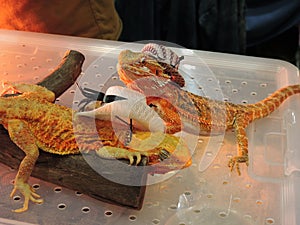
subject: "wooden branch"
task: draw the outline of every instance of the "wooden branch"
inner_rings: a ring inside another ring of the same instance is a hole
[[[33,171],[32,176],[36,177],[49,182],[78,191],[100,200],[111,203],[136,209],[140,209],[144,198],[146,179],[146,174],[143,169],[121,163],[115,160],[106,160],[92,154],[83,156],[82,154],[76,155],[61,156],[40,151],[40,155]],[[81,67],[85,57],[81,53],[74,51],[68,51],[59,66],[43,80],[39,84],[49,89],[55,93],[57,97],[70,87],[81,73]],[[6,130],[0,125],[0,138],[1,142],[0,161],[1,162],[15,169],[17,169],[24,156],[24,154],[10,139]],[[122,180],[128,183],[132,182],[136,186],[125,185],[121,183],[113,182],[117,180]],[[101,172],[110,175],[113,181],[101,176]],[[95,171],[101,171],[99,174]]]
[[[78,77],[81,73],[82,70],[81,70],[83,63],[85,59],[84,55],[77,51],[71,50],[66,52],[61,62],[55,70],[50,74],[44,78],[41,82],[37,83],[39,85],[43,86],[52,91],[55,93],[56,97],[58,97],[63,93],[71,86],[72,86]]]
[[[35,165],[32,176],[85,194],[99,200],[110,203],[135,209],[139,209],[142,207],[145,191],[146,176],[143,171],[133,166],[129,166],[125,163],[120,163],[119,161],[102,159],[92,153],[88,155],[69,155],[65,156],[57,155],[40,151],[40,155]],[[1,142],[0,161],[14,169],[17,169],[21,161],[25,155],[10,139],[6,130],[2,127],[0,127],[0,136]],[[131,186],[113,182],[117,180],[122,180],[125,182],[132,182],[134,185],[139,183],[143,186]],[[113,181],[107,179],[97,172],[95,171],[100,171],[104,174],[109,174]]]

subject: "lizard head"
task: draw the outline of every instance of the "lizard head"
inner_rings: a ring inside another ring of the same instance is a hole
[[[124,50],[120,52],[118,59],[117,70],[120,78],[127,86],[139,79],[150,77],[157,77],[161,79],[166,81],[168,80],[172,81],[181,87],[184,86],[184,78],[181,76],[176,68],[166,63],[160,62],[151,56],[145,53],[139,52],[133,52],[129,50]]]

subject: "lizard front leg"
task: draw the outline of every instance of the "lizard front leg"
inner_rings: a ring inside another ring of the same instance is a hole
[[[242,116],[238,116],[235,121],[235,127],[234,125],[236,137],[238,148],[237,152],[237,156],[235,156],[229,161],[228,166],[230,167],[231,171],[236,167],[236,169],[239,175],[241,175],[239,164],[242,163],[246,163],[247,167],[249,163],[248,150],[248,139],[247,137],[245,128],[247,127],[248,123],[247,119],[245,119],[244,115]]]
[[[43,201],[38,194],[35,193],[34,189],[28,184],[28,180],[34,167],[36,161],[39,155],[39,151],[34,137],[30,132],[28,125],[24,121],[16,119],[8,120],[8,126],[7,126],[10,138],[18,147],[24,151],[26,155],[20,164],[19,169],[14,182],[14,188],[10,196],[12,197],[18,189],[24,197],[24,202],[23,207],[13,211],[16,212],[25,212],[28,208],[29,200],[38,203],[42,203]]]

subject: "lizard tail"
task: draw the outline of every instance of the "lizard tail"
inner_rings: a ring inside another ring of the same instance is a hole
[[[277,109],[286,99],[293,95],[300,93],[300,85],[298,84],[296,85],[292,85],[284,87],[276,91],[272,94],[263,100],[254,104],[252,104],[248,105],[250,110],[253,110],[254,114],[253,116],[253,120],[256,119],[262,118],[267,116]]]

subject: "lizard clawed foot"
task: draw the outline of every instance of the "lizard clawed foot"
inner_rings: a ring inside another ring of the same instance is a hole
[[[13,210],[13,212],[21,213],[22,212],[27,211],[29,203],[29,200],[33,202],[38,204],[43,203],[43,199],[40,198],[40,195],[36,194],[34,189],[27,183],[24,183],[18,182],[18,184],[15,184],[15,186],[10,195],[11,199],[15,194],[15,193],[17,190],[21,192],[21,193],[24,197],[24,200],[23,207],[19,209]]]
[[[231,172],[236,168],[236,170],[239,176],[241,175],[240,167],[239,164],[242,163],[246,163],[247,167],[249,165],[248,158],[247,156],[236,156],[231,159],[230,160],[228,163],[228,167],[230,168]]]
[[[128,149],[121,148],[109,146],[105,146],[96,151],[96,154],[101,157],[103,158],[112,159],[125,159],[129,160],[129,164],[132,165],[134,164],[137,165],[142,161],[142,156],[141,152],[137,151],[132,151]]]

